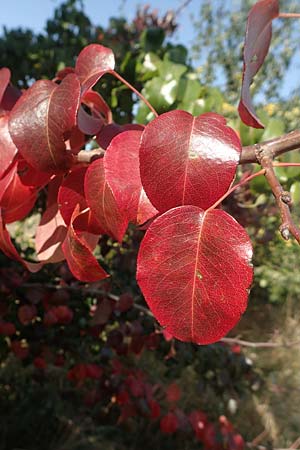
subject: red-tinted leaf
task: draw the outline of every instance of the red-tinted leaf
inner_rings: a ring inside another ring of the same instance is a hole
[[[241,145],[239,139],[234,131],[226,125],[226,120],[218,114],[208,113],[195,117],[187,112],[177,110],[163,114],[147,125],[142,136],[140,152],[140,171],[142,184],[151,203],[161,212],[180,205],[194,205],[206,209],[215,203],[228,189],[233,180],[239,160],[241,149]]]
[[[166,397],[168,402],[171,403],[177,403],[181,396],[181,391],[179,387],[176,383],[171,383],[173,384],[169,385],[166,391]]]
[[[11,112],[9,123],[9,129],[13,140],[19,150],[30,165],[40,171],[54,173],[61,173],[66,171],[72,164],[72,153],[68,152],[64,141],[66,133],[70,131],[75,126],[77,111],[79,106],[80,90],[79,80],[75,74],[69,74],[59,85],[47,80],[42,80],[35,83],[19,100]]]
[[[58,201],[61,214],[67,226],[70,224],[72,215],[77,204],[82,212],[84,210],[88,207],[84,194],[84,180],[87,169],[86,167],[79,167],[71,171],[64,180],[59,190],[58,197]],[[87,231],[96,234],[103,234],[102,230],[92,212],[90,211],[86,214],[81,216],[81,220],[80,223],[76,222],[77,228],[76,226],[77,231]]]
[[[135,130],[127,131],[115,136],[105,153],[104,160],[105,175],[108,183],[112,190],[113,194],[120,209],[128,221],[140,224],[145,222],[159,213],[149,201],[144,191],[141,183],[139,167],[139,154],[140,140],[142,132]]]
[[[0,70],[0,104],[1,104],[4,93],[10,81],[10,78],[11,74],[9,69],[5,67],[1,69]]]
[[[249,14],[247,24],[244,48],[244,64],[241,97],[238,110],[242,121],[247,125],[256,128],[265,128],[256,115],[252,103],[250,93],[250,86],[254,77],[262,65],[268,52],[272,35],[272,20],[279,16],[279,4],[278,0],[259,0],[252,8]]]
[[[172,209],[156,219],[150,226],[141,244],[138,259],[137,280],[148,304],[158,321],[176,338],[185,341],[192,341],[199,344],[207,344],[218,341],[238,322],[247,305],[248,289],[252,280],[252,269],[250,265],[252,250],[250,240],[244,229],[230,216],[222,210],[205,211],[193,206],[185,206]]]
[[[99,145],[104,149],[106,149],[109,145],[114,137],[121,133],[126,132],[124,131],[135,130],[142,131],[144,130],[144,126],[137,124],[130,124],[120,125],[113,123],[112,123],[104,127],[103,128],[99,134],[97,135],[96,139]]]
[[[195,410],[191,412],[189,416],[189,420],[197,438],[201,441],[204,437],[204,433],[206,426],[208,422],[206,414],[205,414],[201,411],[200,411]]]
[[[94,314],[91,323],[93,325],[103,325],[107,323],[112,313],[113,309],[113,308],[112,304],[110,300],[106,298],[104,298],[104,299],[100,301]]]
[[[37,358],[34,358],[33,363],[36,368],[40,370],[45,370],[47,366],[47,364],[44,358],[39,357],[35,357]]]
[[[10,322],[0,322],[0,334],[6,336],[11,336],[15,334],[16,332],[16,328],[14,324]]]
[[[25,261],[18,253],[11,241],[11,239],[3,221],[2,215],[2,211],[0,209],[0,250],[7,256],[12,259],[19,261],[25,268],[31,272],[37,272],[42,268],[43,264],[39,263],[33,263]]]
[[[97,44],[90,44],[82,50],[78,56],[76,63],[75,70],[80,80],[82,87],[82,92],[86,91],[93,87],[97,82],[105,73],[114,69],[115,63],[115,59],[112,50],[101,45]]]
[[[112,113],[110,108],[103,98],[98,92],[91,90],[85,92],[81,99],[82,103],[83,103],[90,108],[92,112],[96,114],[96,113],[101,114],[105,118],[108,123],[112,123]]]
[[[74,276],[81,281],[88,282],[98,281],[107,277],[108,276],[98,263],[96,259],[83,239],[75,230],[74,223],[79,214],[80,214],[78,205],[73,214],[66,238],[62,246],[63,251],[69,267]]]
[[[0,202],[2,210],[2,216],[5,223],[10,223],[24,218],[31,210],[35,204],[37,193],[35,189],[23,184],[17,172],[17,164],[15,164],[7,174],[7,175],[0,180]]]
[[[129,221],[123,215],[119,208],[111,189],[105,178],[104,168],[102,159],[97,159],[89,167],[86,173],[84,186],[87,203],[105,233],[113,237],[121,242],[125,233]]]
[[[14,158],[16,155],[18,150],[11,138],[8,128],[8,117],[9,116],[5,115],[0,118],[0,179],[12,163]]]
[[[104,119],[101,117],[96,117],[87,113],[82,106],[79,108],[78,117],[78,127],[81,132],[88,135],[92,136],[98,134],[104,125]]]
[[[3,95],[2,100],[0,103],[0,115],[5,114],[11,110],[17,101],[21,96],[22,94],[20,90],[13,86],[13,85],[9,84],[6,89]]]
[[[36,187],[40,188],[46,185],[50,180],[52,176],[51,174],[39,171],[30,166],[27,161],[26,162],[21,156],[18,162],[18,172],[20,179],[23,184],[27,186]]]
[[[74,313],[73,315],[73,311],[67,306],[65,305],[61,305],[52,309],[53,314],[55,315],[59,324],[66,325],[70,323],[73,319]]]
[[[173,434],[178,428],[179,423],[178,420],[177,416],[173,413],[171,412],[161,418],[160,425],[160,429],[162,433],[167,434]]]
[[[130,294],[125,293],[120,296],[118,302],[116,303],[115,310],[119,311],[120,312],[125,312],[129,310],[133,305],[134,302],[133,299],[132,295]]]
[[[53,81],[59,80],[62,81],[66,76],[70,74],[75,73],[75,69],[72,67],[68,67],[68,66],[63,69],[62,69],[56,73],[56,77]]]
[[[22,360],[27,358],[29,354],[29,346],[20,341],[18,341],[16,340],[11,343],[11,349],[13,353],[14,353],[16,357]]]
[[[40,261],[49,262],[53,263],[63,261],[65,257],[62,251],[62,245],[67,233],[67,229],[58,207],[57,202],[47,207],[41,218],[36,234],[35,241],[37,256]]]
[[[37,314],[37,310],[35,306],[33,305],[22,305],[18,310],[18,318],[21,323],[21,324],[26,325],[30,324]]]

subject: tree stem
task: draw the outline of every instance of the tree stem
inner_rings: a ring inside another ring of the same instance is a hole
[[[280,13],[278,16],[278,18],[300,18],[300,13]]]

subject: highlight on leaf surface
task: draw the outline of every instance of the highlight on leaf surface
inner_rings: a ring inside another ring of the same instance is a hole
[[[264,128],[264,126],[260,121],[255,112],[252,103],[250,91],[250,87],[254,77],[262,65],[268,52],[270,46],[272,35],[272,22],[279,14],[279,4],[278,0],[260,0],[251,9],[248,17],[243,55],[244,61],[243,76],[241,98],[238,109],[242,121],[247,125],[256,128]]]
[[[115,64],[115,59],[112,50],[108,48],[98,44],[90,44],[82,50],[78,56],[75,67],[75,71],[79,78],[82,88],[82,93],[92,88],[103,75],[109,71],[114,70]]]
[[[161,115],[148,124],[143,132],[140,149],[140,174],[143,187],[150,201],[158,211],[163,212],[171,208],[182,205],[191,204],[206,209],[214,204],[228,189],[234,178],[240,156],[241,148],[240,140],[234,130],[227,126],[225,118],[215,113],[206,113],[196,117],[185,111],[175,110]]]
[[[221,210],[204,211],[196,206],[183,206],[172,209],[155,219],[147,231],[140,247],[137,268],[137,280],[147,303],[158,321],[171,334],[181,341],[190,341],[200,344],[209,344],[219,340],[238,322],[247,305],[248,289],[252,280],[253,272],[251,264],[252,248],[250,240],[245,230],[228,214]]]

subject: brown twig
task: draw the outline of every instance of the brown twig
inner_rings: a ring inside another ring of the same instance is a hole
[[[273,149],[267,144],[262,144],[256,148],[256,157],[258,161],[265,170],[265,176],[271,188],[279,209],[281,218],[281,222],[280,231],[282,236],[285,240],[289,240],[290,234],[294,236],[298,243],[300,244],[300,230],[293,221],[290,211],[290,206],[292,202],[290,193],[284,190],[276,176],[273,165],[273,160],[274,156]]]
[[[285,347],[287,348],[295,346],[300,345],[300,340],[294,341],[289,342],[291,341],[281,343],[277,342],[255,342],[244,340],[237,338],[224,337],[219,341],[232,345],[238,345],[246,347],[255,348],[272,348]]]
[[[292,150],[300,149],[300,130],[296,130],[291,132],[264,142],[248,146],[243,146],[239,164],[260,163],[257,158],[257,154],[261,151],[262,147],[265,151],[270,157],[274,158]]]
[[[78,163],[84,163],[89,164],[95,160],[103,157],[105,153],[105,150],[99,147],[99,148],[94,149],[89,151],[87,150],[81,150],[75,157]]]
[[[278,16],[278,18],[300,18],[300,13],[280,13]]]

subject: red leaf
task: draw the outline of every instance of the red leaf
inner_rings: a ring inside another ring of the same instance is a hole
[[[18,318],[21,323],[21,324],[26,325],[30,324],[37,314],[37,310],[35,306],[33,305],[22,305],[18,310]]]
[[[171,383],[173,384],[169,385],[166,391],[166,397],[168,402],[171,403],[177,403],[181,396],[181,391],[179,387],[176,383]]]
[[[10,114],[9,129],[14,142],[24,157],[32,167],[44,172],[59,173],[65,172],[72,165],[72,153],[68,152],[64,141],[66,133],[70,131],[75,125],[80,96],[80,86],[78,78],[75,74],[69,74],[59,85],[47,80],[41,80],[35,83],[18,101]]]
[[[115,63],[115,59],[112,50],[101,45],[97,44],[90,44],[82,50],[78,56],[75,67],[75,71],[78,76],[82,86],[82,93],[93,87],[102,76],[106,73],[114,69]]]
[[[1,104],[4,93],[10,81],[10,78],[11,74],[9,69],[5,67],[1,69],[0,70],[0,104]]]
[[[96,113],[101,114],[105,118],[108,123],[112,123],[112,113],[110,108],[103,98],[99,93],[92,90],[90,90],[85,92],[81,99],[82,103],[83,103],[90,108],[92,112],[96,114]]]
[[[41,370],[45,370],[47,366],[47,364],[44,358],[40,357],[36,357],[35,359],[34,357],[33,363],[36,368]]]
[[[62,246],[62,248],[72,274],[80,281],[89,282],[97,281],[108,277],[105,271],[100,266],[82,237],[79,236],[74,227],[74,223],[79,214],[80,214],[78,205],[73,214],[66,238]]]
[[[97,159],[88,168],[86,173],[84,186],[87,203],[105,233],[113,237],[121,242],[125,233],[128,224],[128,220],[121,212],[111,189],[105,177],[104,168],[102,159]]]
[[[102,128],[102,129],[98,135],[97,135],[96,139],[100,147],[104,149],[106,149],[109,145],[114,137],[123,132],[131,130],[137,130],[141,131],[145,130],[143,125],[135,124],[131,124],[119,125],[114,123],[110,123],[110,124]]]
[[[137,130],[126,131],[114,137],[105,153],[104,160],[105,176],[120,209],[127,220],[135,223],[142,224],[159,213],[150,202],[145,193],[141,183],[139,167],[139,154],[140,140],[142,132]]]
[[[187,112],[177,110],[162,114],[146,126],[142,138],[140,152],[140,171],[142,184],[149,199],[156,209],[162,212],[174,207],[188,204],[197,206],[206,209],[215,203],[228,189],[233,180],[239,160],[241,149],[241,144],[237,135],[232,129],[226,126],[226,120],[220,115],[213,113],[208,113],[195,117]]]
[[[34,205],[37,197],[37,192],[35,189],[23,184],[17,172],[17,164],[15,164],[7,175],[0,180],[0,202],[2,210],[2,216],[5,223],[10,223],[22,219],[30,212]]]
[[[174,413],[170,412],[161,419],[160,424],[160,429],[162,433],[167,434],[173,434],[178,428],[179,423],[178,420],[177,416]]]
[[[79,167],[71,171],[64,180],[59,190],[58,197],[58,202],[60,207],[60,211],[66,225],[70,224],[72,215],[77,204],[79,205],[81,211],[85,210],[88,206],[84,194],[84,179],[87,171],[87,167]],[[103,233],[93,213],[90,210],[88,213],[81,216],[82,219],[80,223],[76,222],[76,231],[87,231],[96,234],[101,234]]]
[[[100,116],[101,117],[96,117],[87,113],[81,105],[78,112],[78,127],[81,132],[88,135],[92,136],[97,134],[101,130],[104,125],[104,119]]]
[[[141,244],[138,259],[137,280],[148,304],[158,321],[175,337],[183,341],[192,341],[199,344],[208,344],[218,341],[238,322],[247,305],[248,289],[252,280],[252,269],[250,265],[252,250],[250,240],[244,229],[230,216],[222,210],[205,211],[193,206],[185,206],[172,209],[156,219],[150,226]]]
[[[13,142],[10,135],[8,128],[8,115],[3,115],[5,116],[0,117],[0,179],[12,163],[17,153],[17,148]]]
[[[18,160],[18,173],[20,177],[21,182],[25,185],[27,186],[36,187],[40,188],[48,184],[52,176],[51,174],[43,172],[41,172],[35,169],[31,166],[22,158]]]
[[[0,211],[0,249],[6,256],[19,262],[28,270],[31,272],[37,272],[42,268],[43,264],[39,263],[33,263],[25,261],[18,253],[11,241],[11,239],[3,221],[1,208]]]
[[[36,234],[35,241],[37,256],[40,261],[49,262],[53,263],[63,261],[65,257],[62,251],[62,245],[67,233],[67,229],[59,210],[57,203],[54,203],[45,210],[41,218]]]
[[[272,21],[279,16],[279,5],[278,0],[260,0],[252,8],[249,14],[247,24],[244,48],[244,63],[242,89],[241,94],[241,98],[238,109],[242,121],[247,125],[256,128],[265,128],[256,115],[253,107],[250,95],[250,86],[254,77],[262,65],[268,52],[272,35]]]

